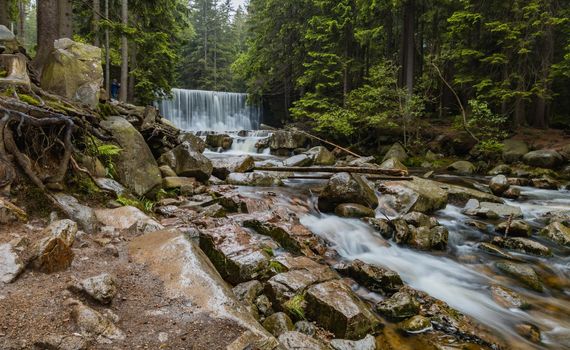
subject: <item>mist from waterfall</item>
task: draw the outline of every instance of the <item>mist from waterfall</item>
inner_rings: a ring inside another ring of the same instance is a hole
[[[176,125],[180,129],[191,131],[227,131],[254,130],[258,129],[261,122],[261,107],[257,106],[249,105],[247,101],[248,95],[244,93],[236,93],[212,91],[173,89],[172,91],[173,99],[159,101],[158,106],[161,114]]]

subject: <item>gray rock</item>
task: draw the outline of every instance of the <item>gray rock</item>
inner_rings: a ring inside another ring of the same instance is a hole
[[[489,187],[493,193],[494,194],[499,196],[509,189],[510,185],[505,175],[497,175],[490,180]]]
[[[301,167],[308,166],[312,165],[313,158],[309,155],[305,154],[299,154],[288,158],[283,161],[283,165],[287,167]]]
[[[333,339],[330,343],[330,347],[334,350],[376,350],[376,342],[375,338],[371,335],[367,335],[364,339],[356,341],[352,340],[338,339]]]
[[[154,157],[144,138],[128,121],[121,117],[109,117],[101,122],[101,126],[110,133],[120,146],[122,150],[114,160],[120,182],[135,193],[138,196],[142,196],[161,185],[162,180],[160,170]]]
[[[360,204],[375,209],[378,205],[378,199],[375,192],[368,184],[364,178],[359,175],[344,173],[339,173],[332,176],[323,190],[320,194],[318,200],[318,206],[321,211],[326,212],[332,212],[339,204],[348,203]]]
[[[543,189],[558,190],[561,186],[560,182],[547,175],[543,175],[543,176],[539,178],[535,178],[531,179],[532,186],[541,189]]]
[[[159,159],[159,163],[162,165],[167,165],[171,167],[178,176],[189,177],[193,177],[202,182],[207,181],[212,174],[213,168],[211,161],[199,152],[193,148],[191,142],[184,142],[170,151],[162,155]]]
[[[189,142],[191,144],[192,148],[198,152],[203,153],[206,148],[206,142],[201,138],[189,132],[182,132],[178,137],[177,141],[181,144],[185,142]]]
[[[398,169],[406,171],[409,169],[397,159],[395,158],[391,158],[386,160],[380,165],[381,170],[382,169]]]
[[[416,211],[423,213],[431,213],[446,207],[448,199],[448,195],[447,191],[441,188],[442,184],[435,181],[420,178],[416,177],[412,177],[412,181],[386,181],[379,184],[379,190],[385,195],[380,197],[380,202],[382,207],[391,208],[397,213],[403,214]]]
[[[62,193],[56,193],[52,195],[56,200],[62,212],[68,217],[79,224],[80,228],[86,232],[91,233],[96,232],[98,225],[98,221],[94,210],[84,205],[80,204],[78,200],[72,196]]]
[[[437,226],[432,228],[424,227],[418,227],[411,230],[409,235],[405,241],[398,242],[419,250],[447,250],[447,245],[449,233],[447,229],[443,226]]]
[[[347,339],[359,339],[369,333],[377,330],[381,325],[380,321],[369,309],[351,290],[348,286],[337,280],[334,280],[311,286],[306,292],[305,297],[307,304],[307,314],[309,318],[315,321],[324,328],[327,329],[340,338]]]
[[[222,180],[224,180],[228,177],[230,173],[245,173],[253,170],[255,166],[255,162],[252,156],[240,156],[239,157],[223,158],[216,158],[212,159],[213,170],[212,174]]]
[[[528,153],[524,155],[523,159],[524,163],[530,166],[549,169],[553,169],[557,167],[563,163],[563,158],[558,152],[550,150],[536,150]]]
[[[515,263],[511,262],[504,261],[502,262],[497,262],[495,265],[498,269],[513,278],[519,281],[523,284],[532,289],[538,292],[543,292],[543,286],[537,274],[531,266],[524,264]]]
[[[435,218],[431,217],[428,216],[422,213],[416,212],[412,212],[407,214],[401,218],[405,220],[407,224],[412,225],[416,227],[423,227],[432,228],[438,225],[440,225],[439,224]]]
[[[403,146],[399,143],[394,143],[391,147],[386,154],[383,159],[383,162],[392,158],[397,160],[401,162],[405,162],[408,158],[407,152],[406,151]]]
[[[37,348],[41,349],[54,350],[87,350],[89,347],[89,341],[83,337],[76,335],[69,335],[49,334],[40,340],[37,340],[34,344]]]
[[[237,299],[245,303],[253,304],[256,298],[259,296],[263,289],[263,285],[257,280],[254,280],[242,283],[235,286],[233,289],[234,294],[236,295]]]
[[[515,218],[522,218],[523,214],[521,208],[504,204],[493,203],[487,202],[480,202],[480,208],[492,211],[496,213],[502,217],[508,217],[512,215],[514,219]]]
[[[408,333],[415,334],[422,333],[433,329],[430,319],[426,317],[420,315],[416,315],[398,324],[398,328]]]
[[[212,148],[214,149],[218,149],[220,148],[225,150],[230,149],[232,145],[234,140],[228,135],[226,134],[208,134],[206,137],[206,144]]]
[[[79,289],[87,295],[103,304],[110,304],[118,292],[117,283],[116,279],[108,273],[103,273],[103,274],[82,280],[79,284]]]
[[[241,186],[256,186],[263,187],[282,186],[283,182],[279,175],[275,173],[261,172],[256,171],[251,173],[233,173],[229,174],[226,180],[228,184],[232,185]]]
[[[344,203],[339,205],[335,208],[335,214],[342,217],[353,218],[375,217],[375,211],[366,206],[360,204],[348,203]]]
[[[393,320],[402,320],[419,314],[420,308],[420,304],[414,296],[405,291],[401,291],[394,294],[388,299],[382,301],[376,305],[376,310],[381,314]]]
[[[256,307],[258,311],[262,316],[267,317],[273,314],[274,312],[271,301],[269,299],[266,295],[262,294],[255,299],[254,304]]]
[[[403,283],[398,273],[392,270],[382,267],[365,263],[365,262],[359,260],[355,260],[349,263],[342,263],[335,266],[335,269],[342,274],[350,277],[373,292],[388,294],[398,291],[403,285]]]
[[[510,139],[512,140],[507,140],[503,141],[503,151],[502,156],[504,161],[509,164],[517,162],[521,160],[525,154],[529,153],[529,149],[527,144],[521,141]]]
[[[27,253],[29,242],[26,238],[21,238],[9,243],[0,244],[0,283],[12,283],[25,269],[29,259]]]
[[[326,147],[321,146],[317,146],[308,150],[305,154],[311,156],[313,165],[318,165],[324,166],[328,165],[334,165],[336,161],[336,158],[333,153],[329,151]]]
[[[505,164],[502,164],[498,165],[488,172],[488,175],[495,176],[499,175],[503,175],[507,176],[511,174],[512,170],[510,166]]]
[[[505,252],[495,245],[491,243],[486,242],[482,242],[478,244],[478,248],[481,250],[493,255],[506,259],[512,260],[516,260],[513,256]]]
[[[502,195],[502,197],[510,199],[518,199],[521,195],[521,190],[518,188],[514,187],[510,187],[509,189],[505,191]]]
[[[277,312],[266,318],[263,323],[263,327],[276,337],[278,337],[286,332],[293,331],[294,327],[292,322],[290,318],[285,313],[281,312]]]
[[[108,191],[112,193],[117,197],[122,195],[126,193],[127,189],[122,185],[113,179],[101,177],[102,178],[95,178],[94,180],[98,187],[106,191]]]
[[[532,234],[532,228],[529,224],[524,221],[520,220],[512,220],[509,225],[509,221],[502,222],[496,227],[496,231],[500,233],[505,233],[509,227],[508,236],[517,237],[530,237]]]
[[[94,338],[98,343],[105,344],[110,344],[114,341],[125,340],[125,334],[119,328],[115,326],[113,322],[105,317],[103,315],[78,301],[73,300],[68,302],[72,307],[71,315],[82,335],[90,338]]]
[[[281,130],[279,130],[274,132],[270,138],[269,145],[270,149],[274,151],[284,149],[291,151],[295,149],[302,148],[308,143],[307,137],[301,133]]]
[[[96,210],[96,217],[99,222],[105,226],[112,227],[120,231],[125,231],[136,235],[144,233],[148,233],[164,229],[162,228],[164,227],[137,208],[129,206],[127,206],[114,209],[102,209]]]
[[[299,321],[295,323],[294,328],[295,331],[298,332],[305,334],[312,337],[316,334],[316,327],[314,324],[307,321]]]
[[[299,332],[291,331],[292,332],[287,332],[279,336],[278,340],[281,345],[287,350],[327,350],[327,347],[319,341],[309,336]]]
[[[474,166],[471,162],[465,161],[457,161],[447,167],[448,170],[460,173],[461,174],[471,174],[475,173],[476,169],[475,164]]]
[[[540,235],[544,237],[549,240],[561,245],[568,247],[570,247],[570,226],[566,225],[561,222],[553,222],[540,231]]]
[[[527,254],[542,256],[548,256],[552,255],[551,250],[547,247],[537,242],[531,240],[527,238],[517,237],[511,238],[507,238],[495,237],[492,243],[498,246],[504,248],[521,252]]]

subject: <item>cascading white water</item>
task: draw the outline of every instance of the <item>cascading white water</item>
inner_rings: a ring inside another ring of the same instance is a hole
[[[223,131],[256,130],[261,122],[261,107],[250,105],[247,100],[248,95],[243,93],[237,93],[210,91],[176,89],[172,89],[173,99],[158,101],[158,106],[161,113],[163,115],[181,129],[191,131]]]

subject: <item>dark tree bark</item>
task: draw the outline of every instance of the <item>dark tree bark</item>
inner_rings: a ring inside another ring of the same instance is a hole
[[[100,46],[99,26],[100,16],[100,0],[93,0],[93,13],[92,26],[93,36],[94,34],[93,42],[95,46]]]
[[[121,59],[122,57],[121,71],[120,84],[121,84],[119,96],[119,100],[125,102],[127,101],[128,93],[128,76],[129,64],[128,45],[128,41],[127,36],[123,33],[121,40]],[[121,14],[122,20],[122,24],[127,27],[128,23],[128,0],[122,0]]]
[[[51,50],[53,49],[54,41],[59,38],[58,27],[58,0],[38,0],[37,5],[37,53],[33,63],[36,68],[40,72]]]
[[[0,25],[4,25],[9,28],[10,28],[10,23],[11,21],[9,15],[9,0],[0,0]]]
[[[403,54],[402,56],[403,60],[402,64],[403,70],[403,84],[406,88],[409,96],[413,94],[414,83],[415,61],[415,0],[408,0],[405,5],[404,10],[404,22],[403,45]]]
[[[59,38],[72,38],[73,34],[72,21],[73,16],[72,15],[72,5],[71,0],[58,0],[58,28]]]

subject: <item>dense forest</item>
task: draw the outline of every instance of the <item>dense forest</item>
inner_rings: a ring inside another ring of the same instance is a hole
[[[269,119],[279,122],[303,121],[321,133],[350,142],[362,141],[372,128],[403,127],[405,141],[426,123],[448,123],[469,131],[476,140],[491,142],[501,138],[504,130],[525,126],[539,127],[568,127],[570,63],[570,3],[557,0],[515,0],[490,3],[479,0],[432,1],[428,0],[371,1],[351,0],[252,0],[243,7],[234,8],[230,0],[89,1],[46,0],[35,2],[27,0],[1,0],[0,22],[14,28],[39,67],[54,38],[64,36],[107,47],[107,81],[121,77],[121,99],[146,103],[169,96],[171,87],[211,90],[249,92],[254,103],[263,103]],[[36,26],[39,41],[35,44]],[[59,33],[47,28],[58,28]]]

